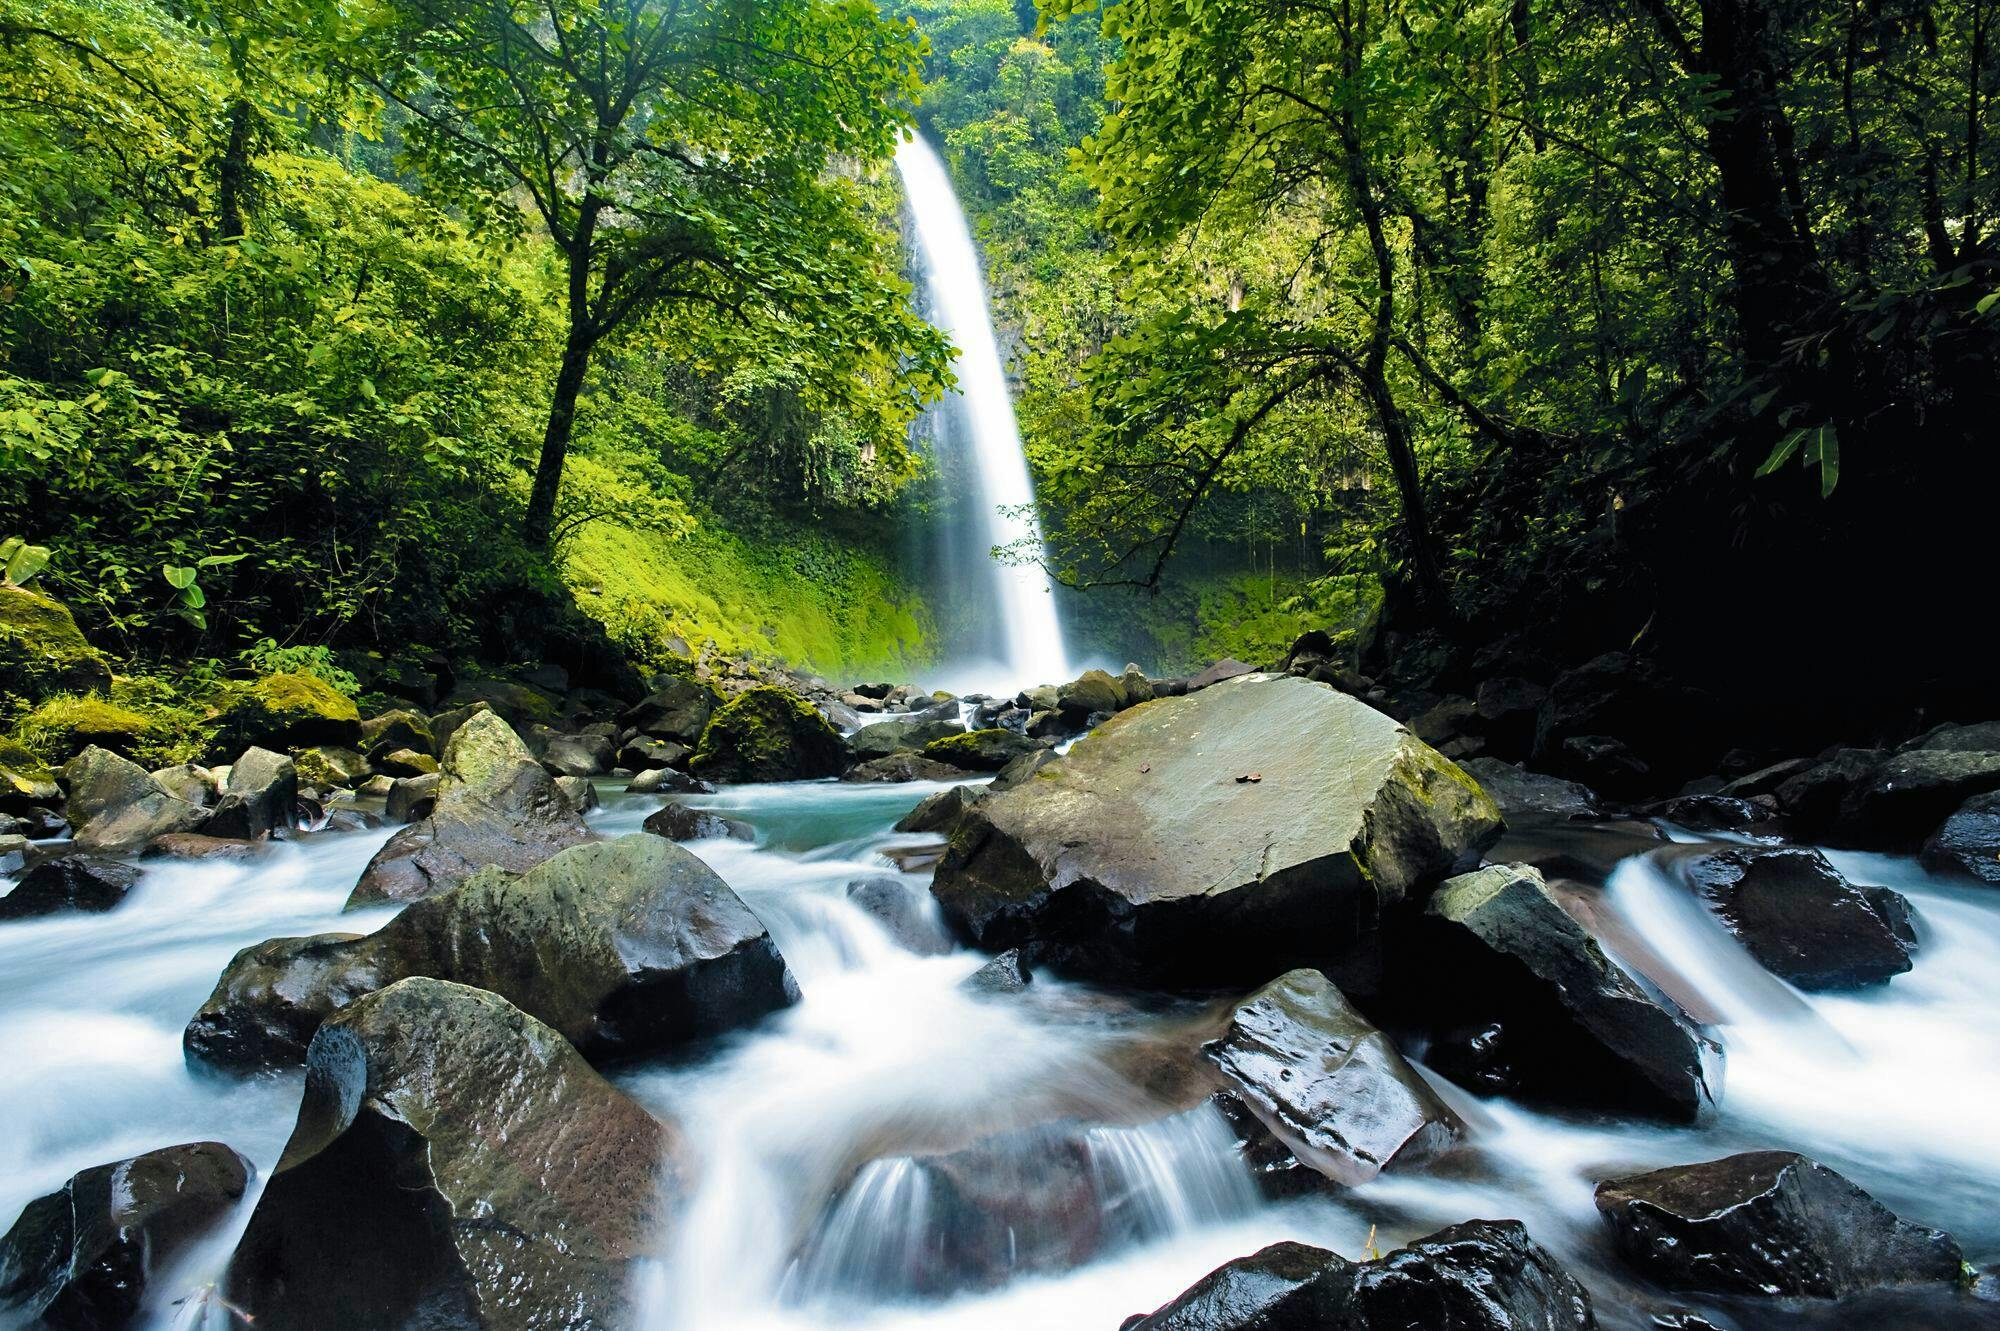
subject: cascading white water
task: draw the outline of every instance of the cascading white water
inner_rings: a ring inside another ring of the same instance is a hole
[[[984,277],[972,237],[945,165],[920,135],[901,144],[895,159],[910,204],[923,278],[935,322],[960,350],[956,371],[960,401],[944,420],[962,423],[973,464],[968,470],[976,521],[953,535],[974,560],[985,559],[990,568],[990,594],[999,620],[1002,679],[985,682],[1010,688],[1069,679],[1067,657],[1049,580],[1039,565],[988,559],[986,553],[996,547],[1041,550],[1041,535],[1033,508],[1035,496],[991,320]]]

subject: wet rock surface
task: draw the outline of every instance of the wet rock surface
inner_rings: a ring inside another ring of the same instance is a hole
[[[24,919],[69,912],[104,912],[119,906],[141,877],[140,869],[125,862],[89,854],[74,854],[40,862],[27,870],[9,893],[0,898],[0,921]]]
[[[1862,889],[1848,883],[1817,850],[1799,847],[1707,847],[1664,853],[1666,861],[1687,880],[1762,966],[1797,986],[1813,990],[1850,988],[1882,982],[1911,969],[1911,940],[1899,935],[1897,922],[1907,925],[1907,902],[1887,888]]]
[[[685,841],[717,838],[752,839],[753,834],[746,824],[703,810],[695,809],[679,803],[668,803],[645,819],[642,826],[645,831],[674,841]]]
[[[1944,1233],[1902,1220],[1838,1173],[1796,1153],[1764,1150],[1612,1180],[1599,1184],[1595,1200],[1621,1256],[1648,1277],[1670,1288],[1749,1296],[1834,1297],[1886,1286],[1957,1281],[1963,1260],[1957,1243]]]
[[[1387,1167],[1418,1164],[1450,1148],[1463,1135],[1463,1125],[1401,1054],[1390,1038],[1367,1022],[1322,974],[1299,969],[1260,989],[1234,1012],[1224,1037],[1205,1048],[1252,1113],[1305,1163],[1341,1185],[1359,1186]]]
[[[150,1282],[241,1200],[253,1171],[248,1161],[220,1142],[199,1142],[165,1148],[78,1173],[56,1192],[30,1202],[0,1242],[0,1309],[12,1309],[39,1325],[78,1331],[105,1331],[130,1324],[140,1311]]]
[[[955,930],[990,951],[1039,940],[1049,961],[1074,972],[1170,983],[1257,983],[1283,966],[1319,962],[1370,935],[1386,910],[1428,882],[1471,864],[1500,831],[1499,811],[1464,773],[1381,714],[1327,687],[1289,676],[1240,678],[1119,714],[1026,782],[983,798],[956,826],[933,888]]]
[[[1970,798],[1952,814],[1925,844],[1920,858],[1925,866],[1940,872],[1951,873],[1987,884],[2000,885],[2000,792],[1991,792]]]
[[[680,1170],[675,1133],[605,1082],[557,1033],[490,993],[430,979],[410,979],[362,999],[326,1023],[313,1040],[298,1123],[248,1223],[226,1277],[228,1295],[263,1327],[286,1331],[396,1331],[418,1325],[434,1331],[522,1331],[630,1324],[633,1265],[659,1237],[662,1197],[672,1196]]]
[[[1334,1253],[1302,1243],[1282,1242],[1221,1266],[1165,1306],[1148,1315],[1126,1320],[1120,1331],[1335,1331],[1348,1326],[1356,1273],[1355,1264]]]
[[[66,764],[62,774],[69,794],[64,808],[79,849],[115,854],[135,852],[156,836],[199,829],[209,817],[206,809],[175,796],[139,765],[94,745]]]

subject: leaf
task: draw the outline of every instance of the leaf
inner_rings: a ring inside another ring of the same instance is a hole
[[[1816,432],[1814,454],[1820,470],[1822,499],[1829,497],[1838,483],[1840,472],[1840,457],[1837,430],[1832,424],[1820,427]]]
[[[1798,449],[1808,433],[1805,429],[1795,429],[1782,438],[1755,472],[1756,478],[1762,478],[1770,475],[1786,462]]]
[[[38,575],[50,562],[50,552],[46,547],[21,544],[7,558],[5,572],[6,580],[16,586],[24,586]]]
[[[180,599],[183,606],[189,609],[198,610],[204,608],[206,604],[205,594],[199,585],[192,584],[181,590]]]
[[[169,564],[162,567],[162,574],[169,585],[178,590],[185,590],[194,584],[197,573],[196,568]]]

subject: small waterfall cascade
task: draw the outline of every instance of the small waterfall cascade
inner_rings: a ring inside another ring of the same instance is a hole
[[[972,666],[997,675],[983,682],[1009,689],[1066,680],[1070,673],[1050,580],[1038,565],[994,560],[987,553],[996,547],[1041,548],[1041,535],[1033,507],[1035,496],[991,319],[984,277],[973,239],[944,164],[930,144],[919,135],[901,143],[895,158],[912,215],[920,269],[932,318],[960,350],[955,398],[933,408],[935,434],[942,445],[961,447],[968,456],[963,478],[971,492],[964,518],[947,534],[955,567],[984,573],[967,579],[987,605],[973,620],[990,625],[995,634],[971,654],[993,658]]]

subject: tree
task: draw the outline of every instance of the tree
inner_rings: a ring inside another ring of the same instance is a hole
[[[918,83],[919,47],[909,24],[885,21],[863,0],[386,0],[338,39],[337,58],[353,78],[408,114],[405,153],[428,185],[490,225],[516,226],[525,208],[559,253],[567,325],[523,531],[531,545],[547,544],[577,411],[593,354],[611,334],[661,306],[701,304],[724,316],[776,322],[830,358],[843,350],[913,350],[919,373],[938,364],[938,349],[906,310],[905,289],[835,163],[875,161],[889,152]]]

